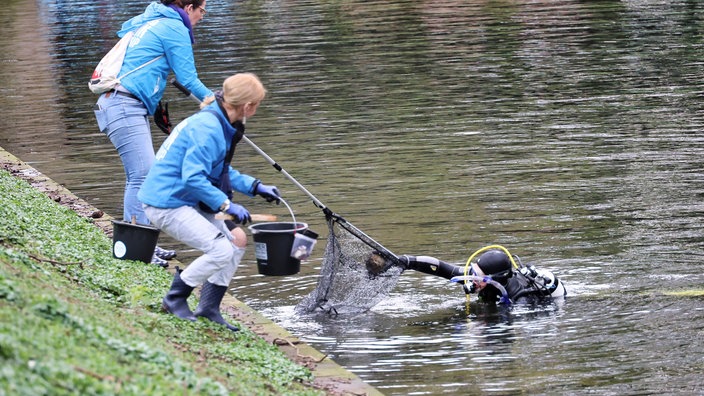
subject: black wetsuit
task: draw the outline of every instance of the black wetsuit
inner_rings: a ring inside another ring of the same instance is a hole
[[[531,304],[544,302],[548,302],[552,300],[551,292],[544,287],[540,281],[525,275],[519,271],[514,270],[511,276],[505,282],[501,282],[505,289],[509,298],[513,304]],[[501,292],[494,286],[489,284],[478,293],[479,298],[484,302],[495,302],[499,300],[501,296]]]
[[[554,297],[559,297],[552,294],[554,290],[565,291],[556,277],[550,287],[545,287],[546,281],[536,271],[534,267],[528,266],[518,270],[513,270],[510,277],[504,280],[497,280],[505,288],[511,303],[525,303],[530,304],[550,301]],[[464,266],[454,265],[429,256],[401,256],[400,260],[406,264],[407,268],[428,274],[450,279],[456,276],[464,276]],[[485,302],[498,302],[503,293],[497,288],[489,284],[478,293],[479,298]]]

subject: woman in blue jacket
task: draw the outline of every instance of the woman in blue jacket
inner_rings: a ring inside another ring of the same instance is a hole
[[[204,253],[181,272],[177,269],[172,285],[162,302],[163,309],[183,319],[195,321],[198,315],[224,325],[234,331],[239,330],[225,321],[220,312],[220,303],[245,252],[246,235],[240,227],[230,233],[224,221],[214,218],[217,211],[231,215],[237,223],[245,224],[251,220],[248,210],[232,201],[232,189],[250,197],[260,195],[270,202],[279,202],[281,198],[277,187],[265,185],[253,177],[239,172],[230,166],[235,146],[244,133],[244,121],[254,115],[266,92],[258,78],[252,73],[240,73],[225,79],[222,92],[216,93],[216,101],[177,125],[156,153],[156,159],[137,196],[143,202],[146,215],[153,224],[177,240]],[[189,309],[187,299],[197,285],[203,285],[199,303],[194,313]]]
[[[197,77],[192,46],[194,42],[192,28],[204,17],[206,0],[162,0],[150,4],[143,13],[125,22],[117,34],[120,38],[130,31],[135,31],[127,49],[120,73],[122,84],[100,96],[95,107],[95,114],[100,130],[108,136],[120,155],[126,175],[123,216],[124,221],[135,221],[139,224],[149,224],[137,196],[139,189],[155,159],[148,115],[153,115],[166,87],[168,73],[172,71],[179,82],[191,90],[199,99],[210,102],[213,94]],[[165,260],[175,257],[175,252],[157,247],[152,263],[168,266]]]

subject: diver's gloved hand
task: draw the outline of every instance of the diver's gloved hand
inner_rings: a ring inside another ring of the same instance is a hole
[[[248,210],[241,205],[232,203],[230,203],[229,207],[224,212],[234,217],[233,221],[240,224],[244,225],[252,221],[251,216]]]
[[[259,195],[266,199],[268,203],[269,202],[276,201],[277,206],[280,202],[281,196],[276,186],[271,186],[260,183],[258,183],[255,188],[255,195]]]
[[[398,261],[401,266],[405,269],[408,269],[410,266],[411,261],[413,261],[416,259],[412,256],[407,255],[403,255],[398,257],[399,261]]]

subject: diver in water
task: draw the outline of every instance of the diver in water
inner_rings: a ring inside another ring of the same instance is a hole
[[[486,249],[477,257],[476,261],[472,261],[473,255],[468,261],[467,266],[461,266],[450,264],[429,256],[400,256],[399,260],[409,269],[445,278],[455,282],[463,282],[464,289],[467,294],[478,293],[479,300],[486,303],[527,304],[546,302],[566,296],[566,290],[562,282],[550,271],[538,269],[531,265],[523,265],[517,256],[510,256],[504,248],[496,246],[498,248]],[[475,255],[483,251],[479,250]]]

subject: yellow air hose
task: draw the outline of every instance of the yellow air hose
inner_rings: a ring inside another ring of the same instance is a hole
[[[464,271],[464,276],[468,276],[471,262],[477,255],[488,250],[494,249],[498,249],[503,251],[509,258],[514,268],[517,269],[519,268],[510,252],[504,247],[500,245],[490,245],[481,248],[474,252],[468,259],[465,266]],[[469,311],[470,294],[466,294],[467,304],[467,311]],[[465,288],[467,284],[468,280],[464,280]]]

